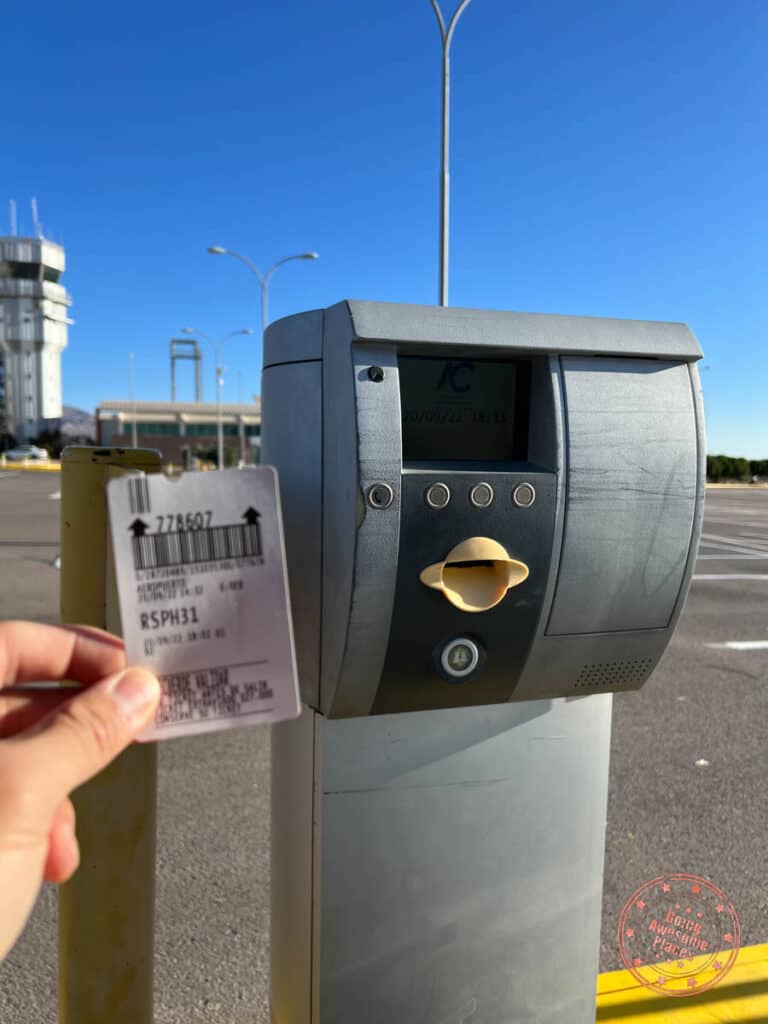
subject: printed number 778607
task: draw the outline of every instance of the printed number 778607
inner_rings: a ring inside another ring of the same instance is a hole
[[[158,533],[166,532],[199,530],[209,528],[212,520],[212,510],[206,510],[183,513],[173,513],[156,516]]]

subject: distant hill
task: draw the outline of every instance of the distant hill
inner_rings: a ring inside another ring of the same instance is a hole
[[[63,412],[60,429],[64,438],[88,438],[95,439],[96,433],[95,416],[90,413],[75,407],[64,405],[62,411]]]

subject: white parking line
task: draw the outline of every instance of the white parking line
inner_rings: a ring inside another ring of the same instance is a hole
[[[749,545],[744,542],[733,541],[733,539],[719,535],[706,533],[702,533],[701,538],[701,547],[713,547],[722,550],[732,550],[736,552],[755,554],[761,554],[768,553],[765,548],[757,548],[753,545]]]
[[[763,581],[768,580],[768,574],[694,574],[692,578],[695,581],[713,581],[717,580],[732,581],[742,580]]]
[[[768,527],[768,517],[764,520],[759,521],[735,519],[735,521],[738,525],[743,527],[764,528]],[[715,517],[707,516],[707,523],[711,525],[717,524],[729,526],[734,525],[734,519],[720,519]]]
[[[761,557],[768,552],[762,552],[750,547],[737,546],[733,547],[710,541],[702,541],[700,547],[701,548],[713,549],[718,552],[729,553],[734,555],[738,553],[752,555],[756,557]]]
[[[744,542],[732,537],[706,532],[702,532],[702,540],[717,542],[729,545],[743,545]]]
[[[768,650],[768,640],[764,641],[731,641],[720,643],[706,643],[704,646],[711,648],[735,650],[741,651],[762,650]]]
[[[696,560],[763,560],[768,559],[768,553],[763,555],[753,554],[743,554],[724,552],[721,554],[699,554]]]

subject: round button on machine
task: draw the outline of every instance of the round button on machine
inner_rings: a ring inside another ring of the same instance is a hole
[[[424,499],[427,505],[433,509],[441,509],[446,507],[450,501],[451,495],[450,488],[444,483],[438,482],[431,485],[426,489]]]
[[[378,482],[371,485],[367,491],[367,501],[370,507],[380,510],[388,509],[394,500],[394,493],[390,485],[384,482]]]
[[[465,679],[472,674],[480,663],[480,651],[476,643],[467,637],[458,637],[454,640],[449,640],[440,652],[440,667],[444,673],[452,679]]]
[[[494,497],[494,492],[492,486],[484,481],[473,486],[469,495],[471,504],[477,508],[487,508],[492,504]]]
[[[480,651],[477,644],[471,639],[464,637],[458,637],[447,642],[440,653],[440,666],[447,677],[456,680],[463,680],[472,674],[478,666],[480,661]]]
[[[534,486],[530,483],[524,482],[516,486],[513,492],[512,499],[514,504],[521,508],[528,508],[533,505],[536,495]]]

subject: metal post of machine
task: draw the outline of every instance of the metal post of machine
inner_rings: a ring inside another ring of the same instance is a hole
[[[330,721],[306,707],[298,720],[281,723],[273,729],[271,1006],[273,1024],[367,1024],[473,1023],[588,1024],[594,1023],[595,981],[598,965],[612,697],[606,694],[573,701],[557,700]]]
[[[156,745],[135,743],[94,779],[73,794],[82,863],[71,881],[61,888],[59,906],[59,1024],[151,1024],[153,1017],[153,967],[156,789]],[[62,456],[61,621],[121,631],[109,545],[106,486],[111,477],[131,471],[157,472],[160,468],[160,455],[157,451],[75,447],[65,449]]]

